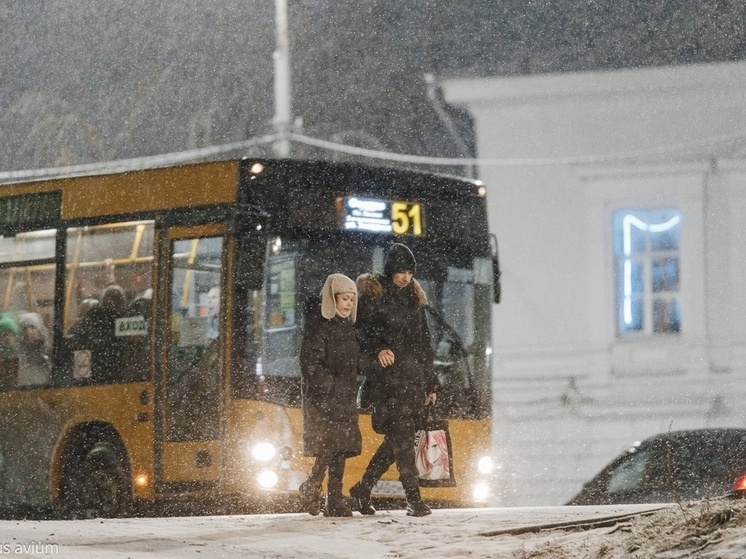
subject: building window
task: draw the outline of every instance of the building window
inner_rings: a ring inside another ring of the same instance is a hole
[[[681,332],[680,287],[680,249],[681,213],[674,208],[644,210],[628,209],[614,211],[613,219],[616,271],[617,327],[619,336],[635,333],[644,334],[668,334]]]

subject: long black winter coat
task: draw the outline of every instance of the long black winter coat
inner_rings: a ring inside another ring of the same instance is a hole
[[[300,358],[302,378],[303,453],[306,457],[341,453],[348,457],[360,455],[362,447],[362,440],[358,422],[358,413],[356,401],[359,348],[356,329],[349,320],[336,316],[330,320],[323,318],[318,310],[307,319],[304,329]]]
[[[379,365],[371,367],[368,372],[371,377],[374,396],[372,427],[379,433],[386,434],[392,421],[410,418],[417,421],[424,412],[424,403],[428,394],[436,392],[439,384],[433,366],[433,354],[425,312],[427,299],[420,285],[414,280],[406,288],[397,288],[387,276],[364,274],[357,279],[359,297],[357,326],[361,332],[362,352],[377,363],[377,354],[384,349],[391,349],[395,356],[395,363],[385,369]]]

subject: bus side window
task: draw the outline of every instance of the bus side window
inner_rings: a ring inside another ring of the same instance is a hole
[[[0,268],[0,347],[0,390],[49,385],[51,378],[51,355],[52,341],[50,333],[54,323],[55,247],[56,229],[18,233],[14,236],[0,237],[0,265],[11,266]]]
[[[67,229],[67,248],[64,314],[65,339],[61,353],[65,362],[63,383],[109,383],[136,382],[150,378],[152,315],[152,285],[154,258],[154,222],[117,223],[91,227],[71,228]]]

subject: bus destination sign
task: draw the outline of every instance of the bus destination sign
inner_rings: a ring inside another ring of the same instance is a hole
[[[53,226],[59,221],[61,209],[61,191],[29,194],[0,198],[0,227],[5,231],[11,231],[22,230],[37,227]]]
[[[395,201],[377,198],[365,198],[351,196],[337,199],[337,203],[341,216],[342,229],[387,234],[421,236],[425,234],[424,221],[424,213],[422,205],[418,202]]]

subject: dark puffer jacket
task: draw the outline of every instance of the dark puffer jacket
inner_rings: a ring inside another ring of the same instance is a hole
[[[379,365],[370,367],[367,372],[371,377],[373,405],[373,429],[385,435],[393,421],[412,417],[416,422],[424,411],[424,403],[428,394],[437,391],[438,382],[433,365],[433,354],[425,312],[427,298],[419,283],[414,280],[406,288],[397,288],[387,276],[364,274],[357,279],[359,298],[357,326],[361,332],[362,352],[377,363],[376,357],[382,349],[391,349],[395,357],[395,363],[385,369]]]
[[[362,440],[358,422],[358,413],[356,401],[359,348],[356,329],[350,321],[336,316],[330,320],[324,319],[318,309],[306,319],[300,357],[302,378],[303,452],[305,456],[331,455],[341,453],[348,457],[360,455],[362,446]]]

